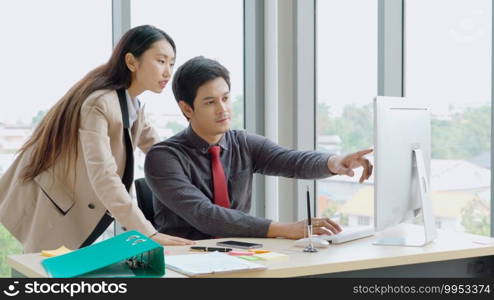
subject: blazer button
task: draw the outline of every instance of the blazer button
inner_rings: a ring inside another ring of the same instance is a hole
[[[90,209],[94,209],[95,207],[96,206],[92,203],[88,204],[88,206]]]

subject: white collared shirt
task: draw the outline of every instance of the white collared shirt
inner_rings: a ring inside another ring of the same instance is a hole
[[[140,110],[140,103],[138,99],[137,98],[133,99],[131,99],[130,95],[128,92],[128,90],[126,90],[126,94],[127,104],[129,116],[129,127],[132,128],[133,124],[137,119],[139,110]]]

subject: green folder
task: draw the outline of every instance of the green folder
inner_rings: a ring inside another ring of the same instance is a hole
[[[66,254],[45,259],[41,262],[49,276],[58,278],[61,277],[161,277],[165,274],[164,255],[163,247],[138,231],[128,231],[114,237],[74,251]]]

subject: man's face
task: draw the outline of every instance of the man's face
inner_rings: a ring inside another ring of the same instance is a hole
[[[194,109],[186,109],[185,113],[189,117],[192,127],[199,133],[210,136],[223,134],[230,129],[232,110],[232,105],[230,97],[230,92],[227,82],[221,77],[209,81],[199,87],[194,102]]]

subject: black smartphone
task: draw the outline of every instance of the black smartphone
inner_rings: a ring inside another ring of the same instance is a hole
[[[219,246],[222,246],[235,248],[250,249],[260,248],[264,245],[255,243],[243,242],[230,240],[228,241],[219,242],[215,243]]]

